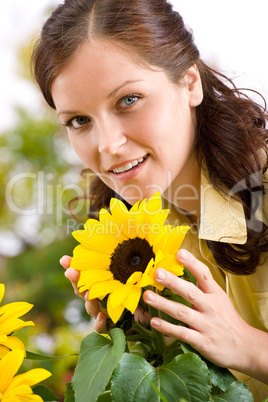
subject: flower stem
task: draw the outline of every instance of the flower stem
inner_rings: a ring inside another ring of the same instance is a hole
[[[145,328],[137,322],[135,322],[132,327],[132,329],[137,330],[138,330],[140,334],[141,334],[147,339],[151,340],[153,339],[152,332],[149,330]]]
[[[162,333],[153,328],[152,327],[153,339],[153,340],[157,353],[163,357],[165,352],[166,346],[164,336]],[[159,317],[159,311],[153,307],[151,306],[149,306],[151,318],[155,317]]]

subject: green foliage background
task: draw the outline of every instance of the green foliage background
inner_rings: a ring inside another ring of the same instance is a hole
[[[5,284],[6,292],[2,303],[25,301],[35,305],[23,320],[34,320],[36,326],[20,330],[18,335],[26,345],[26,349],[33,352],[60,356],[78,353],[82,338],[91,331],[92,324],[85,313],[83,302],[75,296],[69,282],[64,276],[64,270],[59,263],[59,259],[65,254],[71,255],[76,242],[70,234],[82,224],[73,218],[68,211],[68,202],[74,197],[82,195],[86,184],[82,180],[80,174],[82,167],[72,153],[66,135],[53,114],[40,100],[40,114],[34,115],[31,110],[16,109],[16,119],[14,126],[0,134],[0,238],[3,244],[0,248],[0,282]],[[76,355],[65,358],[45,362],[25,360],[24,370],[34,367],[44,367],[51,371],[53,375],[46,383],[62,400],[66,387],[65,383],[70,381],[77,359]],[[30,46],[27,42],[25,47],[18,50],[18,64],[24,80],[30,80],[29,65]],[[86,203],[81,201],[77,209],[82,221],[86,220]],[[3,243],[3,238],[12,237],[12,241]]]

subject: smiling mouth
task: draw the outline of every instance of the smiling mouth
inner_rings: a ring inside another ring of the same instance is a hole
[[[128,163],[125,165],[119,167],[112,170],[112,172],[117,174],[124,173],[133,169],[134,168],[138,167],[140,165],[147,159],[149,155],[148,154],[143,157]]]

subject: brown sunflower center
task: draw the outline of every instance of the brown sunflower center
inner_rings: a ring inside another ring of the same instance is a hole
[[[114,279],[118,280],[122,283],[126,283],[128,279],[133,273],[138,271],[144,273],[150,260],[155,257],[153,250],[153,248],[146,239],[136,237],[136,238],[125,240],[118,244],[111,256],[110,269],[113,275]]]

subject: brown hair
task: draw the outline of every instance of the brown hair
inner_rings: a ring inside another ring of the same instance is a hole
[[[82,44],[91,38],[107,38],[139,56],[145,63],[162,68],[173,82],[178,83],[190,67],[196,64],[199,70],[203,86],[204,96],[203,102],[196,108],[197,116],[196,153],[200,166],[206,166],[209,178],[213,186],[222,193],[227,194],[241,183],[235,194],[243,204],[248,225],[248,242],[241,246],[209,241],[208,245],[219,265],[232,273],[251,274],[260,262],[261,254],[268,249],[267,228],[265,224],[254,220],[254,193],[264,190],[262,182],[262,173],[267,169],[267,153],[266,106],[263,108],[251,100],[234,86],[231,80],[210,68],[201,61],[198,49],[194,43],[191,31],[186,27],[180,14],[174,11],[170,3],[164,0],[65,0],[65,3],[58,6],[44,25],[40,38],[35,47],[32,58],[35,77],[48,104],[55,109],[51,91],[51,85],[54,78],[71,60]],[[113,192],[97,176],[91,187],[91,210],[98,210],[103,206],[107,207]],[[263,164],[259,152],[260,148],[264,150],[266,157]]]

